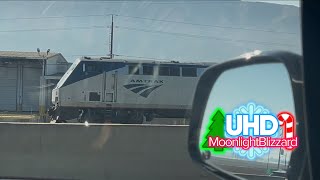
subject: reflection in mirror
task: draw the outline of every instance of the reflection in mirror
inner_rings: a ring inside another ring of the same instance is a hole
[[[235,173],[239,173],[265,175],[270,175],[275,174],[275,171],[285,172],[290,160],[291,150],[295,148],[298,142],[290,136],[294,135],[294,130],[295,124],[288,121],[295,116],[293,98],[289,75],[284,65],[280,63],[253,65],[232,69],[222,73],[215,83],[210,94],[203,118],[200,136],[199,146],[202,152],[203,159],[210,165],[214,165],[228,171]],[[275,140],[285,137],[289,139],[282,147],[266,147],[260,142],[260,146],[253,147],[255,142],[251,142],[251,148],[248,140],[250,137],[256,138],[269,137]],[[209,139],[207,137],[218,137],[225,139],[229,138],[229,148],[218,147],[212,148],[214,142],[218,143],[215,138]],[[277,114],[284,111],[288,112],[285,118],[287,122],[281,120],[283,114],[278,119]],[[240,137],[244,138],[241,141]]]

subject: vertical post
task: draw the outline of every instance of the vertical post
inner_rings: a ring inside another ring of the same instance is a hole
[[[39,117],[40,119],[36,122],[41,122],[43,118],[43,113],[44,115],[43,110],[43,84],[44,86],[43,78],[44,80],[43,75],[41,75],[40,80],[40,89],[39,104],[39,113],[40,117]]]
[[[114,26],[113,17],[113,13],[111,16],[112,20],[111,25],[111,39],[110,37],[111,41],[110,44],[111,42],[110,47],[110,57],[112,60],[113,56],[113,32]]]
[[[270,147],[269,150],[268,156],[267,167],[267,171],[269,167],[269,158],[271,151]]]
[[[17,105],[16,110],[18,111],[22,111],[22,106],[23,90],[23,65],[20,61],[17,65],[17,86],[16,99],[17,99],[16,103]]]
[[[285,155],[285,168],[286,166],[286,162],[287,152]]]
[[[46,66],[45,57],[43,54],[42,59],[43,57],[42,62],[42,74],[40,82],[40,108],[39,106],[40,110],[40,120],[41,122],[45,122],[46,106],[46,95],[45,91],[46,89],[45,85],[46,86],[45,74],[46,72],[45,70]]]
[[[281,148],[280,146],[279,152],[278,165],[278,169],[277,167],[278,171],[280,167],[280,162],[281,152]]]

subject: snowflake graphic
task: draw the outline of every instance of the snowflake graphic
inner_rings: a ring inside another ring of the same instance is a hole
[[[270,111],[266,108],[260,105],[258,105],[252,102],[251,102],[246,105],[241,106],[237,108],[233,111],[233,128],[236,128],[236,115],[239,114],[247,114],[249,115],[249,119],[252,120],[254,114],[270,114]],[[266,147],[262,147],[260,148],[256,147],[252,147],[247,150],[245,150],[241,148],[235,147],[237,148],[233,148],[234,153],[238,154],[239,156],[248,158],[248,159],[252,160],[256,159],[256,158],[268,153],[270,149]],[[282,128],[279,128],[277,132],[271,136],[271,137],[275,138],[280,136],[282,134],[281,131]],[[253,129],[249,129],[249,135],[247,136],[242,136],[246,138],[250,136],[255,137],[257,137],[253,135]],[[266,127],[271,129],[272,124],[268,121]],[[226,133],[225,136],[228,138],[237,138]]]

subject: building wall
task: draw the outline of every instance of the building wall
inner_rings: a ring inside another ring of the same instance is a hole
[[[22,111],[26,111],[31,112],[40,110],[39,109],[39,99],[40,85],[40,81],[39,79],[42,74],[42,68],[36,65],[24,65],[23,68],[23,87],[22,106]]]
[[[14,111],[16,110],[17,90],[17,67],[14,65],[0,65],[0,110]]]
[[[1,58],[0,65],[0,111],[16,111],[39,112],[39,104],[42,104],[40,94],[41,87],[45,87],[45,96],[44,108],[48,108],[51,104],[51,94],[52,90],[61,77],[67,70],[69,66],[68,62],[60,55],[56,55],[47,59],[46,74],[47,80],[45,80],[45,84],[39,84],[42,76],[42,60],[16,59],[5,59]],[[50,78],[52,74],[53,79]]]
[[[0,96],[1,94],[0,103],[0,110],[5,111],[38,111],[39,97],[39,84],[40,86],[39,78],[41,74],[41,67],[39,63],[28,63],[16,62],[12,62],[8,64],[0,64]]]
[[[44,83],[46,84],[45,95],[45,99],[42,103],[41,100],[41,98],[39,104],[45,106],[45,109],[53,105],[51,101],[53,87],[54,89],[56,85],[62,76],[68,69],[70,66],[70,64],[64,59],[62,55],[58,54],[56,55],[51,57],[47,60],[46,67],[46,79]]]
[[[47,60],[46,67],[46,75],[51,76],[49,75],[60,74],[64,74],[68,69],[69,65],[68,62],[61,56],[57,55],[52,57],[51,57]]]

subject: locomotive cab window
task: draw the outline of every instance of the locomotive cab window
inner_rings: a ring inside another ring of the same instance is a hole
[[[95,73],[93,72],[97,73],[95,72],[101,72],[101,68],[98,64],[89,62],[87,62],[83,64],[83,72],[90,73]]]
[[[186,67],[182,68],[182,76],[187,77],[197,77],[197,70],[198,69],[189,67]]]
[[[169,67],[161,67],[160,65],[159,70],[159,75],[162,76],[169,76],[170,75],[169,71]]]
[[[154,73],[154,67],[152,66],[143,66],[143,75],[153,75]]]
[[[180,67],[170,67],[169,72],[170,70],[170,76],[180,76]]]
[[[136,63],[135,65],[129,65],[128,68],[128,74],[140,75],[139,74],[139,67]]]
[[[86,67],[86,71],[89,72],[97,72],[98,71],[98,67],[97,66],[92,64],[88,64]]]

